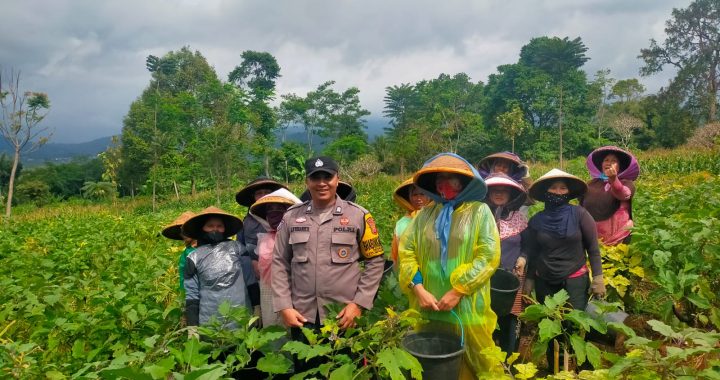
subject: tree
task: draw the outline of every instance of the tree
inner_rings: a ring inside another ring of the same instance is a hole
[[[528,129],[529,125],[525,119],[520,107],[517,104],[513,106],[512,110],[503,114],[498,117],[498,124],[510,137],[512,144],[511,152],[515,153],[515,138],[521,134],[524,130]]]
[[[592,82],[589,84],[588,93],[588,103],[596,109],[595,113],[592,118],[591,122],[597,126],[597,139],[600,140],[604,131],[608,128],[607,117],[606,117],[608,109],[607,102],[615,82],[614,78],[610,77],[611,69],[603,69],[597,71]]]
[[[277,126],[276,114],[268,103],[275,97],[275,81],[280,76],[280,67],[274,56],[266,52],[261,52],[246,50],[241,55],[242,61],[240,65],[235,67],[228,77],[229,82],[248,92],[250,96],[249,110],[252,114],[249,119],[253,128],[253,149],[263,160],[265,176],[270,176],[270,156],[275,138],[274,132]]]
[[[5,216],[9,219],[11,212],[14,184],[21,155],[35,150],[46,143],[52,134],[48,127],[39,127],[39,123],[45,118],[50,106],[50,102],[47,94],[43,93],[27,91],[23,92],[20,88],[21,72],[10,70],[9,77],[4,75],[0,68],[0,108],[2,108],[2,119],[0,123],[0,135],[10,144],[14,152],[13,162],[8,183],[8,189]]]
[[[625,102],[636,101],[641,97],[645,90],[645,87],[635,78],[631,78],[617,81],[612,87],[611,93],[609,95],[609,99],[617,99],[621,102]]]
[[[677,74],[671,83],[671,87],[677,87],[679,91],[685,93],[685,107],[696,107],[704,111],[707,122],[717,120],[717,106],[720,76],[718,71],[720,67],[720,2],[713,0],[695,0],[685,9],[674,8],[672,12],[672,18],[666,21],[665,32],[667,36],[666,40],[660,44],[651,38],[649,48],[641,49],[639,57],[646,63],[640,70],[641,75],[646,76],[662,71],[666,65],[671,65],[677,70]]]
[[[628,149],[634,132],[639,129],[643,127],[643,122],[639,119],[630,115],[625,114],[621,114],[613,118],[611,122],[611,126],[614,132],[619,136],[620,140],[620,144],[626,149]]]
[[[13,165],[13,160],[7,154],[3,153],[0,156],[0,199],[3,199],[2,194],[8,185]],[[20,162],[17,167],[16,172],[16,177],[19,177],[22,170],[22,163]]]

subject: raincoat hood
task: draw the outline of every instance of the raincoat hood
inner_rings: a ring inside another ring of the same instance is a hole
[[[419,187],[435,202],[441,204],[452,202],[457,203],[461,203],[465,201],[482,201],[487,193],[487,186],[476,169],[463,158],[453,153],[441,153],[426,161],[421,169],[414,175],[413,180],[415,184]],[[437,192],[435,184],[435,178],[437,174],[442,172],[459,174],[466,177],[470,181],[465,184],[463,189],[453,201],[449,201],[442,198]]]
[[[606,179],[602,170],[602,161],[608,154],[613,153],[618,157],[619,163],[619,168],[618,179],[625,180],[635,181],[639,175],[640,169],[637,159],[631,153],[616,146],[605,146],[596,149],[587,156],[586,165],[592,178]]]
[[[453,153],[441,153],[425,162],[423,166],[415,175],[413,179],[415,184],[423,190],[434,202],[442,207],[440,212],[435,221],[435,231],[441,246],[441,266],[444,272],[447,273],[448,245],[452,220],[452,215],[456,206],[467,201],[483,201],[487,192],[487,186],[475,168],[463,158]],[[437,193],[435,181],[438,173],[454,173],[465,177],[467,181],[462,191],[452,200],[445,199]]]
[[[185,211],[169,225],[165,227],[162,231],[162,235],[169,239],[178,240],[184,240],[181,229],[182,225],[189,219],[196,215],[190,211]]]
[[[504,159],[509,161],[514,165],[511,165],[510,176],[512,179],[519,182],[521,179],[529,176],[529,171],[527,166],[520,158],[520,157],[513,153],[505,151],[489,155],[481,160],[477,165],[478,172],[482,178],[487,178],[492,172],[493,165],[497,159]]]

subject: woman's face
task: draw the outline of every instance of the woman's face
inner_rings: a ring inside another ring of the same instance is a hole
[[[569,190],[566,183],[565,182],[561,180],[557,180],[551,184],[547,191],[554,194],[559,195],[567,195],[569,192]]]
[[[277,203],[268,203],[266,206],[266,212],[270,213],[271,212],[283,212],[283,213],[287,210],[288,206],[283,204]]]
[[[495,160],[493,164],[492,173],[503,173],[507,175],[511,174],[510,173],[511,166],[511,162],[505,159],[499,158]]]
[[[601,165],[602,165],[602,169],[603,171],[607,170],[611,168],[614,168],[616,172],[619,171],[619,161],[618,157],[614,154],[612,153],[608,153],[604,158]]]
[[[224,223],[222,219],[218,217],[209,217],[203,226],[202,230],[205,232],[216,232],[223,233],[225,232],[225,228]]]
[[[488,191],[489,200],[496,206],[503,206],[507,204],[510,200],[511,195],[511,191],[508,187],[504,186],[491,186]]]
[[[413,185],[410,189],[409,197],[411,202],[412,207],[416,210],[420,210],[429,203],[429,198],[421,191],[419,187]]]
[[[441,172],[436,175],[436,190],[438,194],[449,200],[454,199],[463,189],[463,185],[459,174],[451,173]]]

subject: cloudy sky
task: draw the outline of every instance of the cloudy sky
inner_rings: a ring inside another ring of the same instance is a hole
[[[22,69],[23,89],[48,92],[53,106],[45,122],[55,129],[54,142],[80,142],[120,133],[129,105],[149,83],[150,75],[145,68],[145,59],[148,54],[160,55],[187,45],[203,54],[224,80],[239,61],[243,50],[268,51],[276,57],[281,67],[278,92],[304,94],[326,80],[336,80],[338,91],[353,85],[360,88],[363,105],[372,112],[372,117],[381,117],[384,87],[434,78],[443,73],[466,72],[475,81],[485,81],[498,65],[517,62],[520,48],[532,38],[540,36],[580,37],[589,49],[587,54],[591,59],[583,68],[591,75],[601,68],[611,68],[613,77],[620,79],[637,77],[641,61],[636,58],[640,49],[648,46],[649,39],[664,40],[664,25],[673,8],[686,8],[690,1],[668,0],[380,0],[275,1],[267,0],[127,0],[121,1],[73,0],[3,0],[0,27],[0,67]],[[652,93],[668,81],[669,73],[640,79]]]

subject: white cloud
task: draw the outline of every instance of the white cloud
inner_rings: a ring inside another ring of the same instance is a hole
[[[546,35],[573,38],[579,36],[589,48],[590,59],[585,68],[590,77],[597,69],[610,68],[616,78],[637,77],[642,62],[635,58],[652,37],[662,41],[665,20],[669,18],[673,7],[686,7],[689,2],[677,0],[587,0],[516,0],[494,1],[453,0],[440,3],[435,0],[359,1],[344,0],[270,1],[190,0],[140,0],[116,1],[73,0],[25,0],[3,5],[3,21],[0,25],[0,66],[21,68],[27,88],[49,93],[53,107],[46,121],[56,127],[56,141],[82,141],[119,132],[129,105],[147,85],[150,77],[145,68],[145,57],[150,54],[159,55],[186,45],[203,53],[222,79],[240,62],[240,53],[245,50],[269,51],[281,65],[282,78],[278,81],[278,93],[294,92],[302,95],[328,80],[336,80],[338,89],[356,86],[360,88],[362,104],[377,116],[381,115],[384,87],[434,78],[441,73],[465,72],[475,81],[485,81],[498,65],[516,62],[520,48],[533,37]],[[651,92],[665,84],[671,72],[641,79]]]

